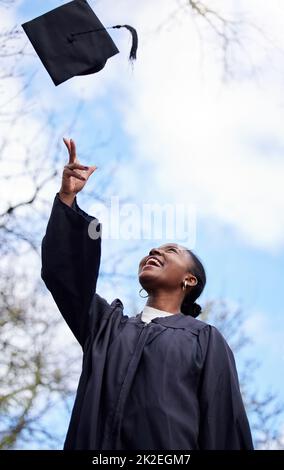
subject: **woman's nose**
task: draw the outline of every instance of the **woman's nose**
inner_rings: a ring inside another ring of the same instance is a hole
[[[154,255],[152,256],[157,255],[161,255],[161,250],[158,248],[152,248],[149,253],[149,255]]]

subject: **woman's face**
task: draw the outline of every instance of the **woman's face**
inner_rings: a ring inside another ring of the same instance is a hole
[[[176,289],[182,286],[182,283],[190,269],[192,264],[192,260],[190,255],[187,250],[183,247],[174,243],[170,243],[150,250],[149,255],[144,257],[140,262],[138,271],[139,281],[143,288],[149,292],[158,288]]]

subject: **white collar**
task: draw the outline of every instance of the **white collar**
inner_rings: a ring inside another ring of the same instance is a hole
[[[151,321],[151,320],[157,317],[164,317],[172,315],[175,315],[172,313],[168,312],[151,307],[146,305],[143,309],[141,317],[141,320],[146,323],[152,322]]]

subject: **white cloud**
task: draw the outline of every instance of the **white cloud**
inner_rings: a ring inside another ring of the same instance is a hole
[[[282,180],[284,166],[282,154],[284,148],[283,131],[283,109],[281,65],[284,57],[283,52],[277,45],[284,45],[279,2],[275,0],[268,5],[263,1],[239,2],[237,6],[235,2],[215,1],[211,6],[229,14],[234,11],[264,31],[265,35],[259,34],[255,28],[243,27],[241,32],[245,50],[242,55],[236,53],[235,71],[240,81],[225,84],[221,82],[222,73],[220,60],[221,50],[213,40],[214,36],[205,24],[200,23],[204,36],[202,48],[190,15],[182,13],[157,32],[157,27],[165,22],[177,8],[177,3],[173,0],[142,1],[134,4],[128,0],[106,0],[102,2],[89,1],[99,17],[106,26],[119,23],[129,23],[137,27],[139,34],[138,59],[132,72],[127,61],[130,45],[129,32],[121,30],[111,32],[122,53],[110,59],[100,74],[72,79],[58,88],[53,87],[45,70],[41,68],[40,74],[45,75],[45,80],[39,81],[45,93],[37,93],[37,97],[47,109],[51,106],[59,111],[66,100],[73,96],[94,102],[98,98],[110,96],[122,115],[126,132],[132,137],[137,165],[142,161],[147,161],[151,171],[155,169],[156,188],[152,199],[157,199],[164,192],[164,198],[173,202],[188,201],[196,205],[198,215],[232,227],[237,235],[253,246],[276,251],[284,246],[284,198]],[[250,76],[249,56],[252,60],[255,77]],[[99,113],[100,104],[93,108]]]
[[[176,5],[173,1],[162,1],[137,3],[134,10],[128,1],[115,2],[111,0],[99,5],[108,13],[107,20],[117,19],[135,25],[141,33],[138,59],[131,77],[121,57],[119,65],[121,73],[117,75],[116,84],[122,91],[117,101],[124,118],[126,131],[134,138],[137,158],[148,158],[149,165],[156,164],[157,184],[168,200],[189,200],[196,204],[199,216],[214,218],[218,222],[230,225],[248,244],[275,251],[284,245],[284,198],[283,189],[284,161],[281,153],[284,148],[283,131],[283,101],[279,78],[281,67],[275,68],[276,63],[283,60],[283,55],[275,46],[277,36],[279,45],[284,39],[280,32],[278,3],[253,2],[248,6],[244,4],[245,14],[264,30],[276,21],[271,41],[248,27],[243,33],[249,38],[245,45],[245,57],[252,55],[255,69],[258,73],[254,78],[250,78],[248,66],[240,65],[235,67],[240,80],[225,85],[220,82],[221,73],[217,49],[204,42],[205,57],[201,68],[199,40],[190,19],[181,16],[177,22],[155,34],[150,31],[165,19]],[[265,153],[260,145],[266,142],[270,142]],[[215,4],[221,8],[225,5],[222,0]],[[127,49],[126,42],[123,46],[123,54]]]

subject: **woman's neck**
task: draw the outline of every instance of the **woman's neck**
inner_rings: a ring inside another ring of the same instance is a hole
[[[171,313],[179,313],[180,311],[181,300],[178,296],[173,294],[173,292],[157,292],[155,293],[151,293],[148,298],[146,305],[147,306],[161,310]]]

